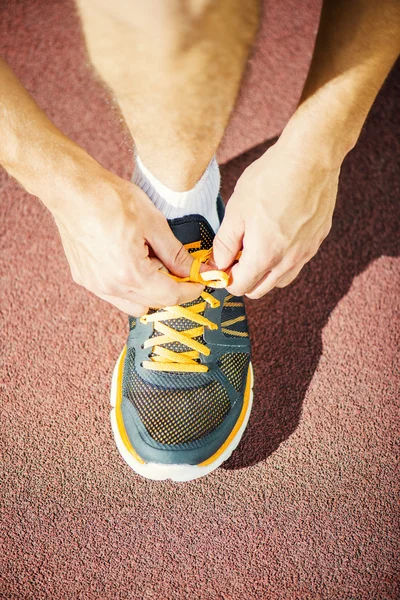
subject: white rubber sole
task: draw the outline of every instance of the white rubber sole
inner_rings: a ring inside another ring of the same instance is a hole
[[[111,404],[112,408],[110,416],[112,429],[117,447],[122,457],[129,466],[138,474],[150,480],[165,480],[169,479],[175,482],[184,482],[193,480],[204,476],[210,473],[216,469],[229,458],[238,445],[247,426],[252,407],[253,395],[253,371],[250,363],[249,376],[251,376],[249,397],[245,415],[239,428],[230,442],[221,454],[216,457],[214,461],[206,465],[174,464],[148,463],[142,463],[137,460],[129,450],[121,437],[117,422],[116,411],[116,407],[118,391],[118,375],[121,361],[125,355],[123,350],[115,366],[113,373],[111,391]]]

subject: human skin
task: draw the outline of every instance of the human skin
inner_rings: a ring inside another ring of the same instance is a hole
[[[168,184],[178,190],[191,188],[201,176],[219,144],[235,100],[246,61],[257,26],[257,0],[223,0],[214,11],[214,2],[185,0],[150,0],[144,4],[141,0],[116,0],[112,3],[100,0],[79,1],[89,51],[97,70],[120,104],[129,129],[134,131],[135,143],[147,165]],[[54,216],[74,281],[128,314],[138,316],[146,313],[148,308],[180,304],[195,299],[204,288],[198,284],[177,282],[158,271],[162,265],[175,275],[183,278],[189,275],[192,259],[171,232],[164,217],[154,206],[142,190],[106,170],[54,126],[29,95],[3,60],[0,65],[0,126],[5,142],[0,149],[0,164],[31,193],[39,197]],[[224,72],[224,79],[213,84],[214,75]],[[248,18],[243,13],[243,6],[254,7]],[[158,43],[149,43],[149,35]]]
[[[369,109],[399,51],[400,24],[398,0],[359,0],[349,3],[325,1],[317,45],[302,100],[277,143],[243,173],[228,204],[225,218],[214,243],[214,263],[220,268],[229,269],[243,245],[241,260],[232,268],[230,292],[258,298],[275,286],[286,286],[315,252],[329,231],[336,197],[338,176],[344,156],[354,146]],[[158,272],[162,263],[177,276],[188,276],[191,259],[170,231],[165,220],[139,188],[109,172],[55,128],[24,89],[4,62],[0,64],[0,125],[5,142],[0,149],[0,162],[28,191],[40,198],[54,216],[75,281],[130,315],[140,316],[150,307],[178,304],[196,298],[203,288],[197,284],[179,283]],[[107,44],[120,40],[120,54],[93,45],[100,36],[91,37],[86,30],[89,52],[101,77],[111,86],[145,163],[164,183],[177,190],[189,189],[199,179],[220,141],[235,100],[246,59],[255,31],[256,18],[247,21],[248,30],[243,35],[243,15],[236,21],[229,10],[224,21],[209,2],[168,2],[178,10],[147,12],[140,27],[135,24],[135,54],[129,53],[129,23],[121,22],[118,6],[123,8],[124,0],[112,3],[116,22],[112,25],[104,0],[81,0],[81,12],[95,6],[98,19],[91,22],[98,33],[107,24]],[[150,44],[149,32],[169,31],[162,44]],[[146,72],[158,74],[157,87],[146,96],[151,82],[145,79]],[[139,59],[128,64],[122,50]],[[224,47],[231,49],[230,60],[224,60]],[[217,29],[226,21],[226,32]],[[221,11],[231,4],[220,2]],[[111,68],[106,61],[109,55],[113,60]],[[187,7],[183,17],[178,8]],[[179,109],[171,110],[180,99]],[[103,22],[101,7],[106,7]]]
[[[235,102],[249,53],[257,30],[259,17],[259,0],[145,0],[114,0],[77,0],[88,53],[93,66],[117,102],[143,163],[163,184],[176,191],[184,191],[192,188],[201,177],[215,152],[222,138]]]
[[[213,262],[218,268],[227,269],[235,262],[238,251],[243,250],[240,259],[232,268],[229,291],[236,295],[244,294],[253,299],[260,298],[275,287],[285,287],[295,279],[304,265],[313,257],[330,231],[337,193],[340,169],[345,156],[355,145],[368,113],[379,90],[400,52],[400,2],[396,0],[329,0],[324,3],[314,55],[306,84],[298,107],[276,144],[246,169],[237,182],[234,192],[228,203],[225,217],[215,239]]]
[[[149,306],[156,307],[178,304],[192,300],[201,293],[203,285],[177,282],[158,271],[163,264],[179,277],[186,277],[189,273],[192,260],[184,248],[172,234],[166,220],[140,188],[106,170],[83,150],[60,132],[34,102],[4,61],[0,60],[0,129],[3,133],[0,148],[0,164],[30,193],[40,198],[55,218],[74,281],[128,314],[139,316],[146,313]]]

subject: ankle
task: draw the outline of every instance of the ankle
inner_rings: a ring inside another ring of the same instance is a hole
[[[138,152],[135,156],[135,161],[140,156],[141,165],[146,167],[148,171],[168,188],[176,192],[184,192],[192,190],[200,180],[210,164],[210,154],[200,158],[187,152],[180,152],[175,150],[167,156],[164,156],[162,160],[156,157],[147,155],[147,153]]]
[[[186,191],[177,191],[165,185],[164,181],[160,181],[152,171],[136,155],[136,165],[132,181],[143,190],[158,209],[164,214],[167,219],[171,219],[191,214],[200,214],[204,216],[216,232],[219,226],[219,221],[216,201],[219,192],[220,180],[219,168],[214,156],[200,177]]]

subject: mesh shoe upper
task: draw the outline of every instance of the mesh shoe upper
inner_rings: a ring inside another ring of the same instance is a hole
[[[206,288],[206,292],[213,297],[213,305],[202,303],[206,306],[200,314],[217,326],[212,330],[206,327],[194,339],[208,349],[209,355],[199,354],[195,361],[203,366],[204,372],[185,372],[178,370],[164,372],[145,368],[154,357],[153,351],[161,334],[151,322],[143,324],[141,319],[129,318],[130,329],[123,371],[122,388],[123,399],[131,405],[125,411],[124,421],[128,432],[136,428],[140,433],[141,441],[158,449],[193,448],[206,443],[209,437],[223,429],[235,407],[242,402],[250,358],[250,348],[243,299],[230,296],[224,289]],[[206,220],[198,214],[170,221],[171,229],[179,240],[189,246],[200,241],[200,250],[211,248],[214,235]],[[162,321],[166,325],[177,331],[183,332],[198,327],[185,312],[185,316]],[[192,353],[182,341],[173,340],[160,346],[178,353]],[[187,307],[196,305],[203,301],[201,297],[193,302],[181,306]],[[148,339],[154,340],[154,346],[143,347]],[[130,440],[135,448],[135,439]]]
[[[150,436],[156,441],[162,444],[185,444],[203,437],[220,425],[231,407],[229,395],[220,382],[215,380],[198,387],[179,388],[177,389],[157,386],[141,379],[136,372],[134,364],[134,356],[135,350],[132,348],[127,351],[123,384],[126,395],[132,403]]]

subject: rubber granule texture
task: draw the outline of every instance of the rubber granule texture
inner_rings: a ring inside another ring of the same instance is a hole
[[[112,370],[126,338],[127,317],[73,283],[53,219],[41,203],[0,172],[1,373],[0,464],[0,597],[9,600],[115,600],[141,599],[270,600],[390,600],[400,597],[398,578],[398,442],[400,271],[399,203],[400,193],[399,119],[400,75],[397,66],[380,92],[357,145],[344,162],[332,231],[318,253],[292,285],[247,303],[255,380],[253,412],[243,440],[227,464],[208,477],[186,484],[149,482],[135,475],[121,459],[113,441],[109,420],[109,393]],[[31,0],[5,3],[0,21],[0,50],[31,93],[59,127],[94,156],[101,164],[128,179],[132,171],[132,152],[107,93],[89,70],[72,1]],[[223,161],[239,156],[222,167],[223,197],[228,199],[241,172],[267,149],[266,138],[277,134],[296,104],[308,66],[318,22],[318,2],[266,2],[266,16],[235,113],[219,155]]]

